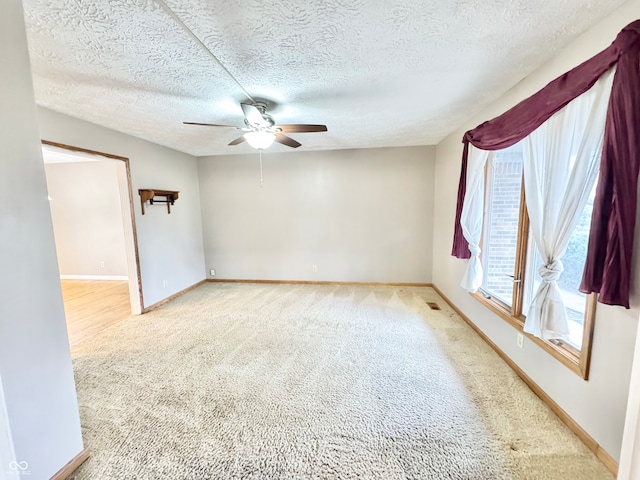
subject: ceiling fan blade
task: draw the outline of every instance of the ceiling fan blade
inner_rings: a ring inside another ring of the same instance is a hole
[[[237,145],[245,141],[245,139],[244,135],[242,135],[231,142],[227,145],[232,146]]]
[[[263,118],[262,114],[258,108],[254,105],[249,104],[241,103],[242,110],[247,120],[251,125],[255,125],[263,127],[268,127],[269,125],[267,121]]]
[[[290,124],[286,125],[276,125],[283,133],[294,133],[317,132],[326,132],[327,130],[326,125],[310,124]]]
[[[301,146],[301,144],[295,140],[287,136],[280,133],[276,133],[275,136],[275,141],[282,144],[293,148],[297,148]]]
[[[183,124],[192,125],[208,126],[219,127],[223,127],[234,128],[239,129],[240,127],[235,126],[231,125],[217,124],[201,123],[193,122],[183,122]]]

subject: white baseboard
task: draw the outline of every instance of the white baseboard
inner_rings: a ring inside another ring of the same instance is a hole
[[[124,281],[128,280],[128,276],[114,275],[62,275],[61,273],[60,278],[62,280],[103,280]]]

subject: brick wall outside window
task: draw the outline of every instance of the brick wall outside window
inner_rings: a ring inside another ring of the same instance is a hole
[[[509,275],[513,275],[515,261],[523,166],[521,154],[517,152],[499,152],[489,165],[491,169],[488,190],[487,204],[489,211],[485,221],[485,233],[483,247],[484,280],[483,285],[484,289],[511,305],[513,283]]]

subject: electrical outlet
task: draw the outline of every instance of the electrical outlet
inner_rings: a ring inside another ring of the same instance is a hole
[[[313,272],[317,272],[318,270],[317,265],[312,265],[312,270]]]
[[[210,275],[213,276],[217,275],[216,274],[214,269],[211,269],[210,271]]]
[[[523,347],[524,336],[522,333],[518,332],[517,335],[517,346],[522,349]]]
[[[100,268],[105,268],[105,263],[106,262],[102,261],[100,263]]]
[[[163,287],[166,287],[164,288],[168,287],[168,280],[164,279],[166,280],[163,280]]]

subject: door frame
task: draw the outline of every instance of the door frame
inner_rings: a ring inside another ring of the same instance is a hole
[[[126,189],[128,193],[128,208],[122,200],[121,206],[125,231],[124,239],[127,258],[129,292],[132,314],[136,315],[143,313],[144,305],[138,244],[133,197],[129,158],[97,151],[50,141],[42,139],[41,144],[75,152],[100,156],[105,158],[124,162],[125,170]],[[121,178],[118,179],[121,200],[123,199],[123,193],[121,187]],[[131,272],[135,272],[134,276]]]

